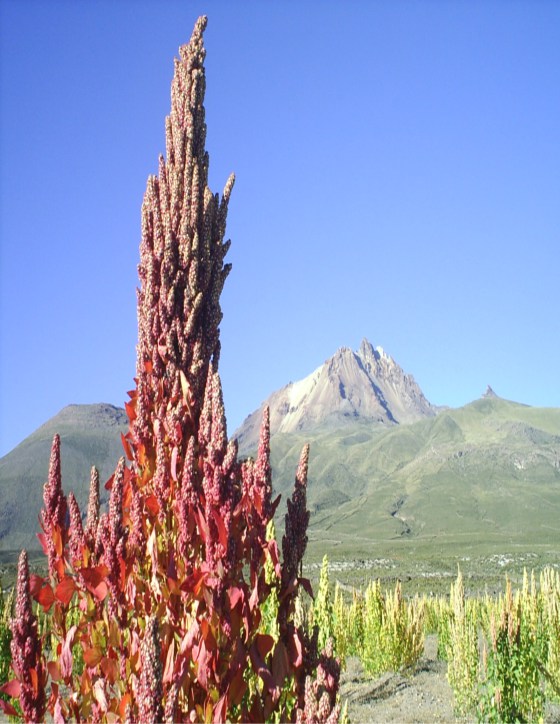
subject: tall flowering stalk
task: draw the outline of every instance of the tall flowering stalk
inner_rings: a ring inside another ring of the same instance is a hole
[[[42,660],[40,643],[37,630],[37,620],[32,611],[32,605],[27,554],[25,550],[20,555],[18,569],[15,617],[12,623],[12,639],[11,644],[12,662],[19,684],[19,700],[24,717],[29,721],[41,721],[45,715],[46,701],[45,688],[46,674]]]
[[[41,540],[48,556],[49,575],[60,577],[63,570],[62,552],[65,542],[67,502],[62,490],[60,447],[60,438],[58,434],[53,438],[49,467],[48,479],[44,486],[43,493],[44,506],[42,511],[40,520],[44,533]]]
[[[66,503],[60,483],[60,440],[55,438],[42,520],[50,575],[33,580],[34,597],[47,613],[49,637],[55,641],[50,662],[35,648],[36,670],[49,673],[48,713],[57,720],[128,721],[230,721],[299,720],[311,711],[304,682],[315,680],[313,690],[322,721],[336,719],[337,668],[331,654],[317,655],[316,638],[308,635],[294,617],[294,602],[301,584],[311,591],[301,572],[309,515],[306,506],[308,447],[303,450],[292,498],[289,502],[281,562],[277,541],[266,533],[279,501],[272,501],[269,416],[265,413],[256,461],[238,461],[236,441],[228,441],[219,366],[220,295],[230,267],[223,262],[230,242],[224,240],[227,210],[234,179],[230,175],[221,198],[208,189],[208,158],[205,141],[203,17],[197,21],[190,43],[180,49],[171,90],[171,112],[166,121],[166,158],[160,157],[158,176],[149,178],[142,209],[142,238],[140,248],[136,385],[126,406],[131,425],[122,443],[130,466],[122,459],[106,486],[110,491],[108,512],[99,513],[99,478],[93,470],[85,528],[74,496]],[[274,611],[275,621],[263,621],[262,610]],[[23,668],[14,668],[23,690]]]
[[[137,373],[136,412],[131,428],[138,443],[137,451],[150,447],[156,439],[154,425],[159,420],[174,443],[179,444],[186,429],[195,430],[201,412],[209,366],[212,360],[217,370],[220,349],[219,326],[222,316],[219,300],[224,283],[231,267],[222,263],[231,242],[224,240],[228,204],[234,181],[233,173],[228,179],[221,200],[208,187],[209,156],[205,149],[206,131],[204,100],[205,86],[203,32],[206,26],[206,17],[197,21],[190,43],[180,49],[180,59],[175,61],[175,72],[171,89],[171,112],[166,121],[166,159],[160,156],[158,176],[149,178],[142,208],[142,235],[139,272],[141,283],[138,299],[139,336],[137,350]]]

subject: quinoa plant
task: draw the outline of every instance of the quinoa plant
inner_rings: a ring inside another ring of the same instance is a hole
[[[354,654],[354,642],[361,639],[359,632],[356,630],[358,618],[361,624],[361,615],[358,616],[356,610],[356,594],[354,590],[353,595],[353,599],[349,606],[346,602],[340,585],[337,583],[335,589],[333,606],[334,639],[336,642],[336,653],[343,667],[348,656]]]
[[[545,648],[541,661],[541,670],[545,679],[547,696],[556,701],[560,701],[560,575],[556,569],[545,568],[540,575],[540,594],[542,602],[542,643]]]
[[[403,598],[400,580],[396,582],[394,591],[387,591],[385,598],[385,624],[382,630],[382,646],[387,669],[392,670],[406,669],[411,667],[419,660],[424,648],[423,619],[423,610],[416,599],[406,602]]]
[[[525,600],[519,596],[513,597],[510,580],[506,584],[506,593],[500,601],[498,612],[491,611],[490,636],[490,645],[484,647],[481,692],[478,710],[480,721],[501,722],[525,721],[542,719],[544,708],[544,694],[539,675],[539,650],[536,627],[530,624],[536,622],[532,608],[537,599]]]
[[[13,613],[13,609],[15,589],[12,589],[8,595],[5,595],[0,584],[0,687],[6,684],[9,679],[11,664],[11,646],[12,634],[10,625]],[[0,692],[0,699],[8,700],[8,695]]]
[[[348,606],[338,592],[335,601],[337,641],[341,641],[343,655],[355,655],[359,656],[365,669],[371,676],[386,671],[395,671],[409,668],[415,664],[421,656],[424,645],[423,618],[423,606],[418,599],[408,602],[403,599],[400,581],[396,584],[395,589],[382,594],[379,580],[370,583],[364,593],[354,592],[352,603]]]
[[[447,672],[447,677],[454,693],[455,707],[459,713],[466,714],[474,708],[477,700],[478,675],[479,661],[477,621],[466,603],[462,575],[459,569],[456,582],[451,585],[450,600],[450,610],[447,625],[442,631],[445,637],[445,656],[448,665]]]
[[[60,437],[54,437],[41,517],[41,541],[49,568],[46,577],[30,576],[25,551],[20,557],[11,647],[13,678],[3,689],[13,698],[2,705],[6,714],[18,715],[12,700],[18,700],[26,721],[242,721],[336,722],[338,718],[337,694],[340,668],[329,647],[323,653],[295,618],[295,601],[301,587],[312,590],[301,574],[309,517],[306,502],[308,446],[302,452],[285,521],[285,533],[279,546],[269,527],[279,500],[272,497],[269,416],[265,412],[256,460],[238,461],[236,440],[228,441],[219,373],[220,294],[231,267],[223,262],[230,242],[224,240],[227,210],[235,178],[229,177],[221,198],[209,190],[204,99],[205,86],[203,34],[207,18],[198,19],[189,44],[181,47],[171,88],[171,114],[166,120],[166,158],[160,157],[158,176],[149,178],[143,204],[139,273],[136,383],[126,407],[131,426],[123,439],[124,455],[106,486],[110,492],[108,511],[99,510],[99,475],[93,470],[85,526],[75,497],[62,490]],[[44,614],[40,633],[34,602]]]
[[[318,644],[320,649],[324,649],[330,639],[336,651],[336,641],[335,632],[334,611],[331,596],[329,576],[329,565],[326,553],[323,558],[318,589],[313,605],[313,623],[318,629]]]

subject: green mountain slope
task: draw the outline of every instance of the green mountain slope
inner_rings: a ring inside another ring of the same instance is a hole
[[[312,512],[310,536],[320,548],[327,539],[330,546],[340,546],[350,555],[369,548],[371,543],[413,540],[415,545],[455,543],[469,545],[536,544],[560,541],[560,409],[534,408],[496,398],[484,398],[459,409],[441,412],[438,416],[405,426],[384,427],[361,423],[336,431],[319,431],[304,435],[276,435],[272,442],[272,457],[276,488],[286,496],[289,492],[298,455],[304,440],[311,443],[308,498]]]
[[[560,546],[560,409],[531,407],[489,396],[462,407],[405,426],[359,421],[338,428],[326,427],[300,433],[277,433],[272,440],[273,484],[283,494],[277,522],[282,525],[286,499],[291,492],[298,459],[304,442],[311,442],[308,501],[312,514],[309,534],[311,558],[320,558],[325,551],[332,557],[354,559],[405,551],[418,555],[423,549],[464,553],[474,549],[499,551],[508,546]],[[122,452],[120,433],[128,429],[125,412],[109,405],[73,405],[66,408],[0,460],[0,554],[24,546],[37,549],[38,515],[42,505],[42,487],[47,477],[51,440],[56,431],[61,435],[63,484],[65,492],[74,490],[81,507],[85,511],[91,464],[99,466],[102,483],[110,477]]]
[[[101,485],[112,475],[119,458],[123,454],[120,433],[128,430],[128,421],[124,410],[106,404],[70,405],[42,426],[9,453],[0,459],[0,553],[25,547],[31,550],[40,547],[35,533],[39,532],[38,516],[42,506],[43,485],[47,478],[51,445],[55,432],[61,436],[61,460],[63,487],[66,493],[73,491],[82,510],[86,510],[89,487],[90,473],[93,464],[99,469]],[[104,488],[100,492],[102,501],[106,498]]]

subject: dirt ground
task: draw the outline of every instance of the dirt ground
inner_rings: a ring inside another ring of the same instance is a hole
[[[348,700],[348,717],[351,724],[373,724],[389,722],[427,724],[442,722],[454,723],[476,721],[476,718],[459,718],[454,715],[452,690],[446,678],[446,662],[437,659],[437,638],[429,635],[426,639],[424,654],[415,669],[407,675],[396,673],[387,673],[375,679],[368,678],[364,673],[359,659],[353,657],[347,660],[346,668],[341,677],[341,701]],[[547,705],[544,721],[548,724],[560,724],[560,707],[556,705]]]
[[[341,677],[341,700],[348,700],[348,713],[350,722],[354,724],[384,722],[412,723],[437,722],[456,722],[465,721],[455,717],[453,709],[453,694],[446,677],[446,663],[437,659],[437,640],[435,636],[429,636],[426,640],[424,655],[410,674],[386,673],[375,679],[368,678],[364,671],[358,658],[352,657],[347,660],[346,668]]]

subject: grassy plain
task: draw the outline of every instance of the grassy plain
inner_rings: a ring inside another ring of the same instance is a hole
[[[520,580],[524,567],[535,570],[560,564],[560,409],[531,407],[497,398],[484,398],[458,409],[443,410],[438,416],[405,426],[350,422],[346,427],[317,429],[296,434],[272,436],[273,484],[282,497],[276,526],[281,535],[286,500],[292,489],[299,454],[305,441],[311,444],[308,490],[308,502],[311,512],[308,552],[306,558],[307,574],[316,580],[323,555],[328,554],[333,578],[348,586],[364,586],[373,578],[379,578],[391,588],[397,578],[403,581],[405,594],[420,592],[447,593],[460,564],[467,592],[503,590],[505,572],[514,580]],[[0,515],[0,578],[4,586],[11,579],[21,544],[36,548],[37,517],[41,506],[42,484],[46,478],[50,442],[55,431],[62,433],[63,488],[77,490],[81,503],[86,499],[91,462],[102,466],[102,481],[111,473],[120,453],[120,431],[125,428],[122,411],[94,406],[67,409],[0,461],[0,491],[3,503]]]
[[[502,590],[505,572],[515,580],[521,578],[524,567],[536,569],[560,563],[560,410],[556,408],[535,408],[496,398],[483,398],[459,409],[442,411],[438,416],[411,425],[386,427],[357,422],[336,430],[325,429],[297,435],[276,435],[271,443],[275,485],[285,498],[289,494],[301,445],[308,440],[311,445],[308,491],[309,506],[312,511],[307,562],[313,572],[326,552],[335,576],[346,585],[363,585],[376,576],[390,583],[398,578],[407,583],[406,591],[446,592],[459,564],[464,574],[467,591]]]

